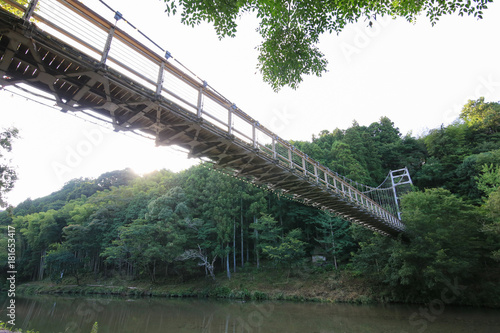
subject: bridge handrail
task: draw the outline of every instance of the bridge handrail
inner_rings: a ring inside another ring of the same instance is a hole
[[[100,15],[76,0],[38,0],[39,9],[32,14],[36,21],[46,25],[51,29],[71,40],[78,45],[91,51],[89,55],[93,57],[104,66],[112,67],[132,79],[143,83],[145,87],[150,87],[152,98],[163,98],[173,101],[185,110],[194,114],[200,119],[204,119],[228,135],[250,146],[293,171],[298,170],[308,181],[323,185],[327,191],[332,191],[391,224],[395,228],[403,231],[404,227],[399,219],[353,185],[290,144],[243,111],[201,79],[175,66],[168,58],[168,54],[162,56],[137,40],[121,28],[114,25]],[[85,40],[84,36],[77,36],[62,27],[63,22],[54,22],[42,6],[55,1],[76,14],[105,34],[106,42],[103,49],[101,44],[95,45],[90,41]],[[116,53],[112,43],[123,43],[128,53],[126,58],[120,58],[119,45],[115,46]],[[137,70],[127,63],[129,55],[135,57],[134,65],[143,66],[144,71]],[[27,9],[13,0],[4,0],[22,11]],[[166,78],[177,83],[172,85],[164,84]],[[234,122],[239,122],[240,126],[235,126]],[[158,74],[153,77],[155,68]]]

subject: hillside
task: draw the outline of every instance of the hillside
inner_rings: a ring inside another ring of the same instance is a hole
[[[500,250],[500,105],[479,99],[464,106],[459,122],[431,130],[421,137],[404,136],[386,116],[368,126],[361,126],[356,122],[348,129],[324,130],[308,142],[296,141],[294,145],[324,165],[353,180],[374,186],[382,182],[389,170],[408,167],[416,189],[402,199],[403,218],[408,230],[405,240],[382,237],[331,214],[293,201],[291,197],[256,186],[247,180],[235,178],[227,171],[221,171],[206,163],[178,173],[162,170],[140,177],[127,170],[109,172],[95,179],[75,179],[47,197],[25,201],[9,211],[0,213],[0,224],[3,230],[9,225],[15,226],[18,248],[18,280],[26,282],[44,280],[75,284],[90,281],[140,281],[157,286],[172,279],[182,284],[201,279],[231,281],[232,274],[249,266],[257,271],[256,278],[264,280],[262,265],[294,272],[306,270],[311,281],[311,274],[349,274],[371,285],[375,299],[420,302],[438,297],[446,286],[456,286],[453,302],[498,305],[500,290],[498,285]],[[313,254],[326,258],[320,269],[310,263]],[[1,232],[0,245],[7,247],[7,232]],[[7,252],[2,252],[1,263],[7,263]]]

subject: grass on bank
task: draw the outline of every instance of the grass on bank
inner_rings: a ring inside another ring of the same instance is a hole
[[[12,327],[7,325],[5,322],[1,321],[0,322],[0,330],[3,331],[7,330],[8,331],[14,333],[38,333],[38,331],[30,330],[24,331],[21,329],[15,329]]]
[[[20,285],[17,290],[24,294],[52,293],[57,294],[74,294],[85,295],[92,294],[134,296],[185,297],[206,297],[259,300],[275,300],[370,303],[381,299],[375,299],[373,289],[362,279],[354,276],[349,271],[336,271],[330,267],[324,267],[304,266],[300,268],[282,269],[269,265],[258,269],[251,266],[240,268],[228,279],[223,271],[216,275],[216,282],[209,278],[202,277],[181,281],[177,278],[160,279],[154,284],[144,280],[131,280],[112,278],[95,281],[89,277],[85,279],[77,286],[74,278],[67,278],[57,284],[48,280]]]
[[[24,331],[21,329],[15,329],[12,327],[8,327],[5,322],[1,321],[0,322],[0,330],[8,330],[9,332],[16,333],[38,333],[38,331],[32,330],[28,330]],[[99,323],[95,322],[90,333],[98,333],[98,324]]]

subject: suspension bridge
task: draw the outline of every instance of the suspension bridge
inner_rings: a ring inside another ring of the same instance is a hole
[[[391,171],[385,182],[378,187],[370,187],[345,178],[323,166],[265,127],[192,72],[123,18],[122,14],[106,5],[104,9],[113,11],[115,22],[111,22],[79,1],[71,0],[36,0],[28,1],[1,0],[10,10],[0,10],[0,87],[12,86],[40,96],[49,96],[62,111],[84,113],[112,125],[116,131],[127,131],[149,137],[159,145],[176,145],[188,151],[189,157],[208,159],[220,167],[230,170],[239,176],[248,177],[254,182],[285,193],[310,205],[326,210],[385,235],[395,236],[405,230],[399,211],[397,185],[412,183],[407,169]],[[127,30],[131,25],[137,37]]]

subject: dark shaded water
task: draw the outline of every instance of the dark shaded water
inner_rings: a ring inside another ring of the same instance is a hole
[[[42,333],[68,332],[75,333],[81,332],[90,333],[93,322],[97,321],[99,325],[99,333],[117,333],[140,332],[150,333],[169,332],[298,332],[336,333],[351,332],[389,333],[420,332],[458,333],[463,332],[495,333],[500,332],[500,310],[460,307],[456,307],[435,303],[430,306],[325,304],[276,302],[249,302],[184,299],[136,298],[132,299],[118,298],[92,298],[43,295],[16,299],[16,328],[35,329]],[[1,320],[5,321],[7,300],[2,298]]]

